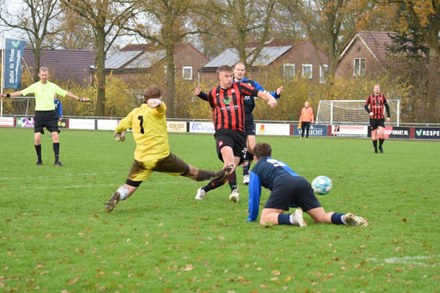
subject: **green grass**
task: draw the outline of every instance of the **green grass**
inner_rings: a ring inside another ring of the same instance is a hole
[[[18,129],[0,129],[0,291],[13,292],[283,292],[439,292],[440,267],[439,182],[439,142],[386,141],[384,154],[374,155],[369,139],[310,139],[304,142],[292,137],[257,137],[257,140],[272,143],[274,157],[284,161],[300,174],[310,180],[319,175],[328,175],[335,185],[329,195],[318,197],[327,211],[352,212],[369,218],[369,227],[363,228],[316,224],[306,214],[307,228],[280,226],[265,229],[256,223],[247,223],[247,187],[240,184],[241,202],[228,202],[229,188],[225,186],[209,193],[204,201],[194,201],[195,192],[201,184],[188,179],[156,173],[129,199],[119,204],[112,213],[104,213],[104,204],[118,186],[124,182],[133,158],[134,145],[130,135],[125,143],[114,143],[111,132],[64,130],[61,134],[61,158],[65,167],[54,167],[51,142],[47,133],[42,140],[44,166],[36,166],[32,130]],[[213,135],[170,134],[171,150],[186,161],[202,168],[218,170],[222,165],[216,157]],[[262,205],[270,193],[263,191]]]

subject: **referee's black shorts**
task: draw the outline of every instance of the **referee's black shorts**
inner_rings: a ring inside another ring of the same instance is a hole
[[[60,132],[58,126],[58,115],[55,110],[51,110],[49,111],[37,111],[35,112],[34,123],[34,133],[41,132],[39,133],[44,133],[45,126],[47,130],[52,133],[53,132]]]
[[[287,211],[291,207],[301,207],[305,212],[314,208],[321,207],[321,205],[316,197],[310,183],[305,178],[298,176],[294,177],[289,174],[285,174],[275,179],[273,188],[264,208],[281,209]]]

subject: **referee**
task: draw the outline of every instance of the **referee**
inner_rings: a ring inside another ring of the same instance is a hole
[[[59,154],[60,146],[59,141],[58,114],[55,110],[54,100],[54,96],[57,95],[77,100],[80,102],[88,102],[89,98],[81,98],[72,93],[62,89],[57,85],[48,81],[49,73],[47,67],[40,67],[39,74],[40,81],[37,82],[22,90],[7,94],[1,93],[0,98],[4,98],[24,96],[30,94],[34,94],[35,98],[34,136],[34,144],[37,156],[37,165],[42,165],[43,163],[41,153],[41,134],[44,134],[44,126],[50,132],[53,142],[53,148],[55,156],[54,166],[64,166],[59,159]]]

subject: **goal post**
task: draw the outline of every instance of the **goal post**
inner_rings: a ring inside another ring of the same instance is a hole
[[[316,116],[315,123],[320,124],[339,125],[337,124],[360,125],[369,125],[369,114],[364,110],[365,100],[320,100]],[[391,119],[390,123],[398,127],[400,123],[400,99],[387,99],[390,110]]]
[[[1,99],[0,112],[0,117],[3,117],[4,114],[7,115],[21,116],[26,117],[34,114],[35,105],[35,100],[33,96],[25,97],[13,97]]]

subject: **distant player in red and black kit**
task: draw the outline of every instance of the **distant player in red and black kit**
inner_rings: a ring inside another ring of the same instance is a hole
[[[224,65],[217,68],[217,76],[219,81],[219,85],[211,90],[208,95],[208,102],[210,102],[212,119],[214,123],[216,144],[219,159],[224,162],[224,167],[233,166],[233,169],[244,161],[244,157],[246,153],[245,112],[244,105],[244,100],[245,96],[256,96],[267,101],[272,108],[277,105],[276,99],[268,93],[259,90],[245,83],[238,82],[233,84],[233,70],[230,66]],[[230,201],[239,202],[239,197],[235,175],[221,181],[217,180],[213,180],[204,187],[198,189],[195,199],[200,200],[204,198],[207,192],[224,184],[228,179],[232,191],[229,197]]]
[[[389,106],[385,97],[380,91],[380,85],[376,84],[374,87],[373,92],[366,100],[364,108],[369,113],[370,117],[371,137],[373,144],[375,153],[378,153],[378,148],[381,154],[383,153],[384,133],[385,122],[384,113],[384,106],[387,113],[387,122],[391,121],[390,120],[390,113]],[[379,140],[379,148],[377,145],[377,140]]]

